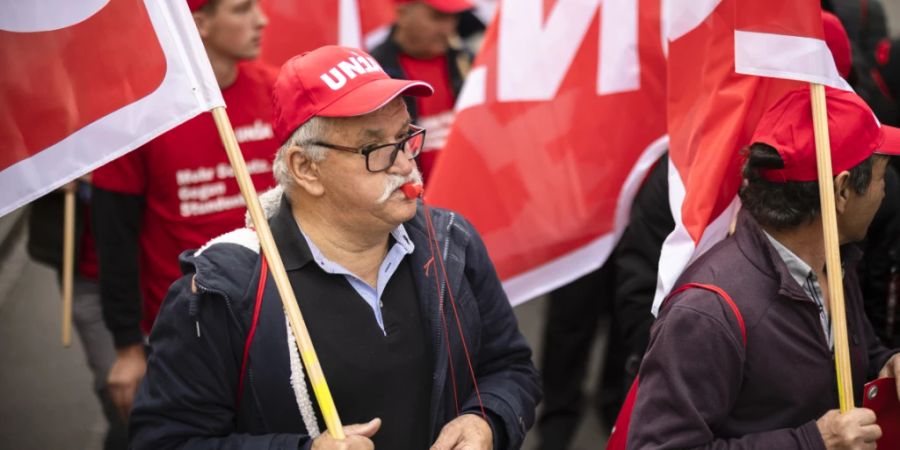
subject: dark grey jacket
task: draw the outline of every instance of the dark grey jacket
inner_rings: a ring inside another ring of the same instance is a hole
[[[733,298],[746,324],[747,341],[745,349],[735,315],[724,302],[707,290],[691,289],[671,298],[651,329],[650,345],[640,369],[640,383],[628,437],[629,449],[825,449],[815,421],[829,410],[838,408],[834,362],[822,328],[817,305],[807,297],[753,218],[743,211],[735,234],[716,246],[690,266],[676,285],[694,282],[718,285]],[[861,404],[863,384],[874,377],[893,353],[878,342],[866,317],[854,265],[861,254],[855,246],[842,247],[845,271],[844,285],[855,398]]]
[[[235,405],[242,353],[253,310],[260,270],[260,257],[251,247],[222,242],[207,247],[198,257],[190,251],[181,256],[185,275],[171,287],[150,337],[151,352],[146,376],[137,396],[130,421],[132,446],[138,449],[239,449],[294,449],[308,447],[311,441],[303,425],[289,381],[278,374],[290,374],[284,320],[257,327],[250,353],[248,375],[239,411]],[[534,420],[535,408],[541,396],[537,371],[531,361],[531,352],[518,328],[511,308],[480,237],[466,220],[452,212],[435,208],[431,210],[436,237],[455,299],[485,408],[500,449],[518,449]],[[439,289],[435,280],[422,205],[413,219],[404,224],[415,245],[410,261],[424,320],[431,336],[430,349],[433,371],[430,411],[412,411],[408,414],[428,414],[432,441],[456,413],[445,339],[439,309],[447,290],[442,277]],[[478,405],[455,325],[452,321],[450,346],[461,411],[477,411]],[[270,222],[278,247],[290,241],[286,233],[300,233],[285,201]],[[270,276],[263,302],[263,316],[267,307],[282,308]],[[454,317],[449,300],[443,303],[449,320]],[[191,276],[201,293],[191,294]]]

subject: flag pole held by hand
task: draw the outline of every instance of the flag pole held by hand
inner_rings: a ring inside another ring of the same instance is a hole
[[[249,213],[260,241],[261,249],[267,260],[293,334],[328,431],[336,439],[345,439],[339,416],[307,329],[275,243],[238,145],[233,129],[224,107],[215,107],[211,111],[242,194],[246,202]]]
[[[852,377],[850,361],[844,295],[835,206],[833,177],[831,161],[831,154],[824,85],[811,83],[810,88],[817,159],[817,163],[826,259],[826,265],[835,360],[840,406],[841,413],[854,408]]]

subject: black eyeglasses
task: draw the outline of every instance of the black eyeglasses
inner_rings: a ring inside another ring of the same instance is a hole
[[[426,129],[411,125],[409,134],[398,142],[358,148],[342,146],[318,141],[314,141],[309,144],[316,145],[336,150],[360,154],[366,158],[366,167],[369,172],[380,172],[389,169],[394,163],[401,149],[410,161],[420,154],[424,144]]]

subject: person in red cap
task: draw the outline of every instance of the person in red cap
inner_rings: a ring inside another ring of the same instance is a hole
[[[724,449],[872,449],[881,434],[874,412],[860,408],[839,415],[827,279],[818,183],[809,89],[798,89],[781,98],[761,119],[746,153],[740,197],[743,205],[734,234],[708,251],[685,271],[676,286],[698,283],[715,286],[725,293],[721,297],[712,290],[695,288],[678,291],[666,300],[651,331],[650,343],[640,369],[640,389],[634,406],[627,448],[642,449],[720,448]],[[862,239],[883,197],[887,155],[900,155],[900,130],[880,125],[867,105],[854,93],[826,88],[834,181],[835,208],[844,271],[843,276],[855,398],[860,405],[863,383],[876,377],[900,376],[900,349],[889,350],[879,342],[866,318],[855,267],[860,250],[848,244]]]
[[[336,441],[325,429],[274,284],[267,280],[255,232],[246,228],[228,233],[181,257],[185,275],[171,287],[150,336],[151,358],[131,416],[132,448],[411,449],[519,449],[531,424],[541,395],[537,371],[483,242],[471,224],[455,212],[425,206],[419,199],[422,181],[414,159],[425,147],[426,130],[413,125],[402,96],[428,96],[433,90],[426,82],[391,79],[371,56],[358,49],[328,45],[286,61],[274,86],[275,134],[281,144],[272,167],[278,186],[260,198],[342,422],[347,439]]]
[[[94,172],[92,207],[100,269],[100,293],[106,325],[113,335],[117,356],[108,376],[109,393],[126,420],[135,391],[145,372],[144,336],[149,333],[166,290],[180,275],[177,258],[181,251],[201,245],[207,240],[243,224],[244,204],[213,120],[209,114],[201,114]],[[227,111],[257,189],[272,187],[270,159],[278,147],[272,129],[271,89],[276,73],[274,69],[246,61],[256,58],[260,49],[260,34],[267,21],[256,0],[188,0],[189,5],[226,104]]]
[[[472,59],[470,54],[462,48],[457,30],[461,14],[475,7],[469,0],[395,0],[397,17],[389,35],[372,50],[372,55],[391,77],[399,79],[416,79],[426,81],[434,87],[434,95],[427,97],[407,99],[407,106],[414,123],[429,130],[429,141],[417,161],[426,184],[437,157],[445,142],[454,118],[454,105],[459,94]]]

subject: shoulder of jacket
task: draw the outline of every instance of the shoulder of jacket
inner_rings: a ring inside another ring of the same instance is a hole
[[[226,294],[236,299],[243,295],[255,274],[255,269],[259,263],[259,242],[255,231],[248,228],[240,228],[214,238],[194,253],[186,256],[184,262],[188,264],[194,273],[194,280],[197,286],[201,286],[206,289]]]

